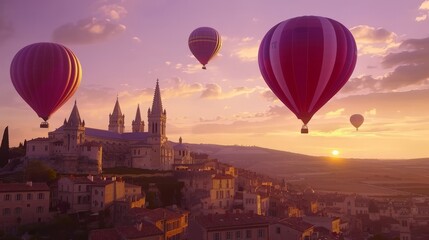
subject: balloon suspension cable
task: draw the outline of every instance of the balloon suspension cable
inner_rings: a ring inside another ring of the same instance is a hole
[[[304,134],[308,134],[309,130],[308,132],[308,128],[306,124],[304,124],[301,129],[301,133]]]
[[[202,69],[206,70],[205,64],[204,66],[203,64]]]
[[[46,120],[44,123],[43,121],[40,125],[40,128],[49,128],[49,124]]]

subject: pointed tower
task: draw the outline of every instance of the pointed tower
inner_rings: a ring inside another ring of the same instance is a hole
[[[119,98],[117,98],[112,114],[109,114],[109,123],[108,130],[113,132],[122,133],[124,132],[124,128],[125,128],[124,124],[124,120],[125,116],[122,114],[118,99]]]
[[[139,104],[137,108],[135,120],[132,121],[132,132],[144,132],[144,121],[141,120],[141,116],[139,106]]]
[[[76,100],[68,120],[64,120],[63,128],[64,134],[64,145],[66,152],[71,153],[76,153],[77,155],[78,149],[78,145],[79,145],[85,142],[85,126],[84,128],[85,123],[81,119],[77,105]]]
[[[154,94],[152,109],[148,108],[148,131],[150,135],[151,133],[151,139],[153,143],[159,143],[161,144],[167,141],[166,132],[166,111],[162,106],[161,96],[160,91],[158,80],[157,81]]]

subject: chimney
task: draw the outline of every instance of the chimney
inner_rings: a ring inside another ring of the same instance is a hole
[[[92,183],[94,180],[94,176],[90,175],[88,175],[87,177]]]
[[[111,180],[112,178],[112,181],[116,181],[116,176],[112,176]]]
[[[134,225],[134,226],[138,231],[142,231],[142,222],[140,221],[141,222],[136,222]]]
[[[28,181],[27,180],[26,185],[32,187],[32,181]]]

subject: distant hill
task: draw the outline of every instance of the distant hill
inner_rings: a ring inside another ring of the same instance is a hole
[[[311,156],[307,155],[252,146],[247,146],[229,145],[229,146],[209,144],[187,144],[192,151],[208,153],[210,157],[215,158],[222,162],[228,163],[234,166],[269,175],[273,177],[284,178],[289,181],[299,181],[325,191],[356,192],[371,194],[405,194],[414,193],[429,196],[429,158],[416,159],[396,160],[364,159],[353,159]]]

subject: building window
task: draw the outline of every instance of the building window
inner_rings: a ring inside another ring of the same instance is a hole
[[[263,229],[259,229],[258,232],[258,237],[261,238],[265,237],[265,230]]]
[[[252,233],[251,230],[246,230],[246,238],[251,238],[252,237]]]
[[[78,185],[78,190],[80,193],[81,189],[81,185]]]
[[[6,201],[10,201],[11,199],[11,198],[10,194],[5,194],[4,197],[5,202]]]
[[[20,215],[22,212],[22,208],[18,207],[16,208],[15,209],[15,213],[16,215]]]
[[[44,199],[44,193],[39,193],[38,196],[39,201],[40,200]]]
[[[281,228],[279,227],[276,228],[276,233],[279,234],[281,233]]]
[[[31,200],[32,198],[32,194],[31,193],[27,193],[27,200]]]
[[[10,215],[11,211],[9,208],[5,208],[4,210],[3,208],[3,214],[4,216],[9,215]]]
[[[98,195],[98,191],[99,190],[95,189],[94,194],[97,195]]]
[[[221,240],[220,233],[219,232],[215,232],[214,234],[213,232],[213,239],[216,240]]]
[[[35,146],[33,144],[32,149],[32,151],[35,151]]]
[[[236,235],[235,233],[236,239],[241,239],[241,231],[236,231]]]
[[[226,232],[226,239],[228,240],[232,239],[232,232]]]
[[[22,200],[22,194],[17,194],[16,197],[17,202],[18,201]]]
[[[100,202],[100,207],[103,207],[103,201]]]
[[[43,207],[39,206],[38,208],[37,206],[36,212],[39,213],[43,213]]]

